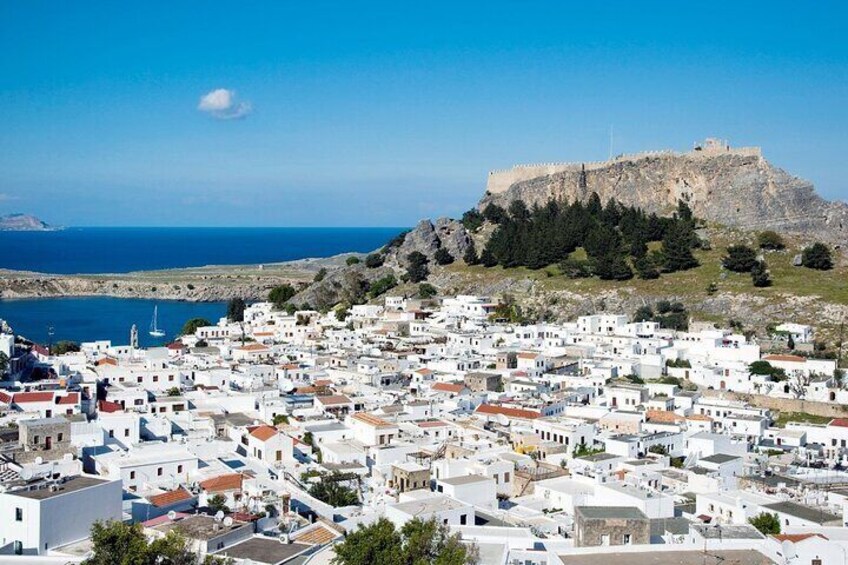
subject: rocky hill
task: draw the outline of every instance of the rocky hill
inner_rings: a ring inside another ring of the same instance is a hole
[[[16,213],[0,216],[0,231],[52,231],[56,229],[45,222],[34,216],[26,214]]]
[[[545,203],[550,199],[585,200],[595,191],[604,202],[613,198],[624,204],[640,207],[650,212],[665,213],[672,211],[679,199],[687,201],[697,217],[720,224],[751,230],[771,229],[779,232],[800,234],[841,246],[848,244],[848,205],[843,202],[829,202],[817,195],[812,184],[770,164],[756,148],[734,149],[713,139],[702,147],[687,153],[661,152],[619,157],[607,162],[519,166],[490,174],[488,189],[479,204],[481,210],[491,202],[506,207],[512,200],[521,199],[528,205]]]

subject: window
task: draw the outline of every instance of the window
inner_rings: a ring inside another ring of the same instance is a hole
[[[62,440],[63,442],[63,433],[61,432],[59,432],[57,436],[57,441],[61,442]]]
[[[154,375],[152,378],[153,382],[157,382],[159,381],[159,377],[158,375]]]
[[[136,475],[136,471],[130,471],[130,475],[129,475],[131,480],[135,479]]]
[[[33,438],[33,443],[36,444],[40,443],[40,436],[36,435]]]
[[[510,474],[509,472],[505,472],[504,475],[504,483],[509,483],[510,481]]]
[[[467,520],[467,516],[466,514],[462,514],[460,517],[460,524],[462,525],[466,525]]]
[[[162,476],[163,474],[163,469],[164,468],[160,467],[158,468],[157,469],[157,476]]]
[[[183,465],[181,464],[180,463],[177,467],[177,473],[182,473],[183,471]]]
[[[623,537],[623,544],[626,545],[630,545],[632,542],[631,534],[624,534]]]
[[[108,435],[109,438],[114,438],[114,430],[109,430]]]
[[[124,430],[124,437],[129,437],[130,435],[130,431],[128,428]]]
[[[19,521],[23,521],[23,509],[21,508],[16,508],[15,511],[15,520],[21,522]]]

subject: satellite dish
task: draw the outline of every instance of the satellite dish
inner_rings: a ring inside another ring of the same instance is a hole
[[[292,392],[295,388],[294,382],[289,379],[283,379],[279,381],[279,386],[282,391],[288,393]]]
[[[223,524],[225,527],[229,527],[233,525],[233,520],[231,517],[227,517],[223,519]]]
[[[173,521],[176,519],[177,515],[178,514],[174,511],[172,510],[168,512],[167,517],[168,515],[169,520]]]
[[[40,456],[39,456],[35,458],[35,464],[40,465],[43,463],[43,458]]]
[[[225,515],[223,511],[219,511],[215,514],[214,519],[216,522],[220,522],[224,519]]]
[[[782,542],[782,546],[783,554],[786,559],[794,559],[797,555],[795,547],[795,544],[791,541],[787,539]]]

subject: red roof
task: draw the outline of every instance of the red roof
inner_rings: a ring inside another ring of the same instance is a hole
[[[0,391],[0,402],[6,403],[10,403],[12,400],[12,396],[7,394],[4,392]]]
[[[837,418],[830,421],[829,426],[842,427],[848,427],[848,419],[844,418]]]
[[[54,397],[54,392],[45,392],[27,392],[14,394],[13,402],[17,404],[23,403],[42,402],[52,402]]]
[[[270,426],[266,425],[262,425],[251,428],[248,428],[250,435],[262,441],[266,441],[274,436],[278,433],[276,429]]]
[[[57,398],[57,404],[62,405],[74,405],[79,403],[79,393],[74,392],[64,396]]]
[[[773,355],[769,355],[763,358],[764,360],[768,361],[791,362],[798,362],[802,363],[806,362],[806,358],[804,357],[794,355],[782,354],[775,354]]]
[[[117,412],[123,410],[122,406],[117,403],[105,400],[98,401],[98,412],[111,413]]]
[[[219,492],[233,490],[241,490],[243,475],[237,473],[218,476],[201,482],[200,483],[201,488],[208,492]]]
[[[95,365],[99,366],[102,365],[107,365],[118,366],[118,361],[112,358],[108,357],[103,357],[95,362]]]
[[[156,507],[166,507],[184,501],[192,499],[193,495],[183,488],[181,487],[175,490],[152,496],[147,499]]]
[[[498,405],[482,404],[474,411],[476,412],[486,414],[501,414],[510,417],[528,419],[536,419],[541,417],[541,413],[531,410],[512,408]]]
[[[805,533],[801,534],[784,534],[774,535],[773,538],[781,542],[786,541],[790,541],[796,543],[803,541],[810,538],[817,537],[826,540],[830,539],[819,533]]]
[[[460,384],[439,382],[440,383],[436,383],[432,386],[432,390],[442,392],[447,392],[457,394],[462,392],[465,386]]]

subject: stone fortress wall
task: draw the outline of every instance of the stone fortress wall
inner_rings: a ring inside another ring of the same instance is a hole
[[[487,180],[487,192],[491,194],[499,194],[507,191],[514,183],[563,172],[584,170],[589,171],[605,168],[619,163],[650,158],[677,157],[686,157],[694,159],[712,158],[723,155],[731,155],[762,158],[761,147],[731,147],[727,141],[714,138],[708,138],[701,143],[696,143],[691,151],[683,153],[671,150],[646,151],[637,153],[620,155],[610,160],[585,162],[558,162],[516,165],[511,168],[490,171]]]

